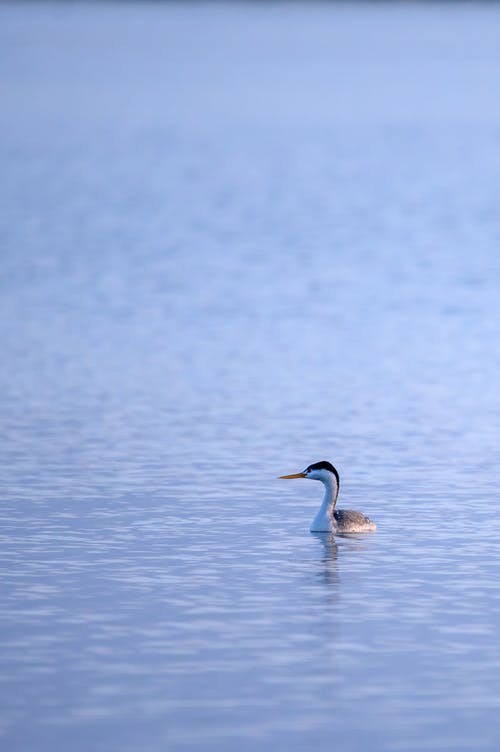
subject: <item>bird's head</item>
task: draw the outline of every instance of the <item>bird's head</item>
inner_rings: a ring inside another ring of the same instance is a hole
[[[334,482],[339,486],[339,474],[333,465],[327,461],[321,461],[310,465],[302,472],[289,475],[279,476],[280,479],[286,479],[303,478],[320,481],[325,484],[330,484]]]

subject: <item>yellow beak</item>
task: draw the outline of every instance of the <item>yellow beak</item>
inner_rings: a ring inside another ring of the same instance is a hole
[[[296,473],[298,474],[293,474],[289,475],[279,476],[278,479],[288,479],[303,478],[307,477],[305,473]]]

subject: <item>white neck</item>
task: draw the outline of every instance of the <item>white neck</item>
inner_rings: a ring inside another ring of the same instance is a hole
[[[337,526],[333,514],[338,495],[339,489],[335,476],[331,475],[328,479],[322,480],[325,487],[325,494],[320,508],[310,528],[310,532],[334,532]]]

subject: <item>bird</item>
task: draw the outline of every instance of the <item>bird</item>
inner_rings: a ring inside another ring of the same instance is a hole
[[[325,492],[322,504],[310,527],[310,532],[349,533],[373,532],[376,528],[376,524],[362,513],[354,510],[335,510],[340,484],[339,474],[335,467],[328,461],[320,461],[310,465],[302,472],[289,475],[279,476],[279,479],[285,479],[304,478],[319,481],[325,486]]]

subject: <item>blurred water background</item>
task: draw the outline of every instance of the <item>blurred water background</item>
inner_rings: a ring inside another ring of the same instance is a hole
[[[331,747],[349,750],[497,750],[500,731],[499,388],[500,282],[500,6],[496,4],[77,3],[7,3],[0,6],[1,294],[0,424],[1,430],[0,732],[3,750],[16,751],[298,750]],[[375,535],[331,538],[307,532],[322,495],[319,484],[274,480],[322,458],[334,462],[341,473],[341,506],[359,508],[379,523]]]

